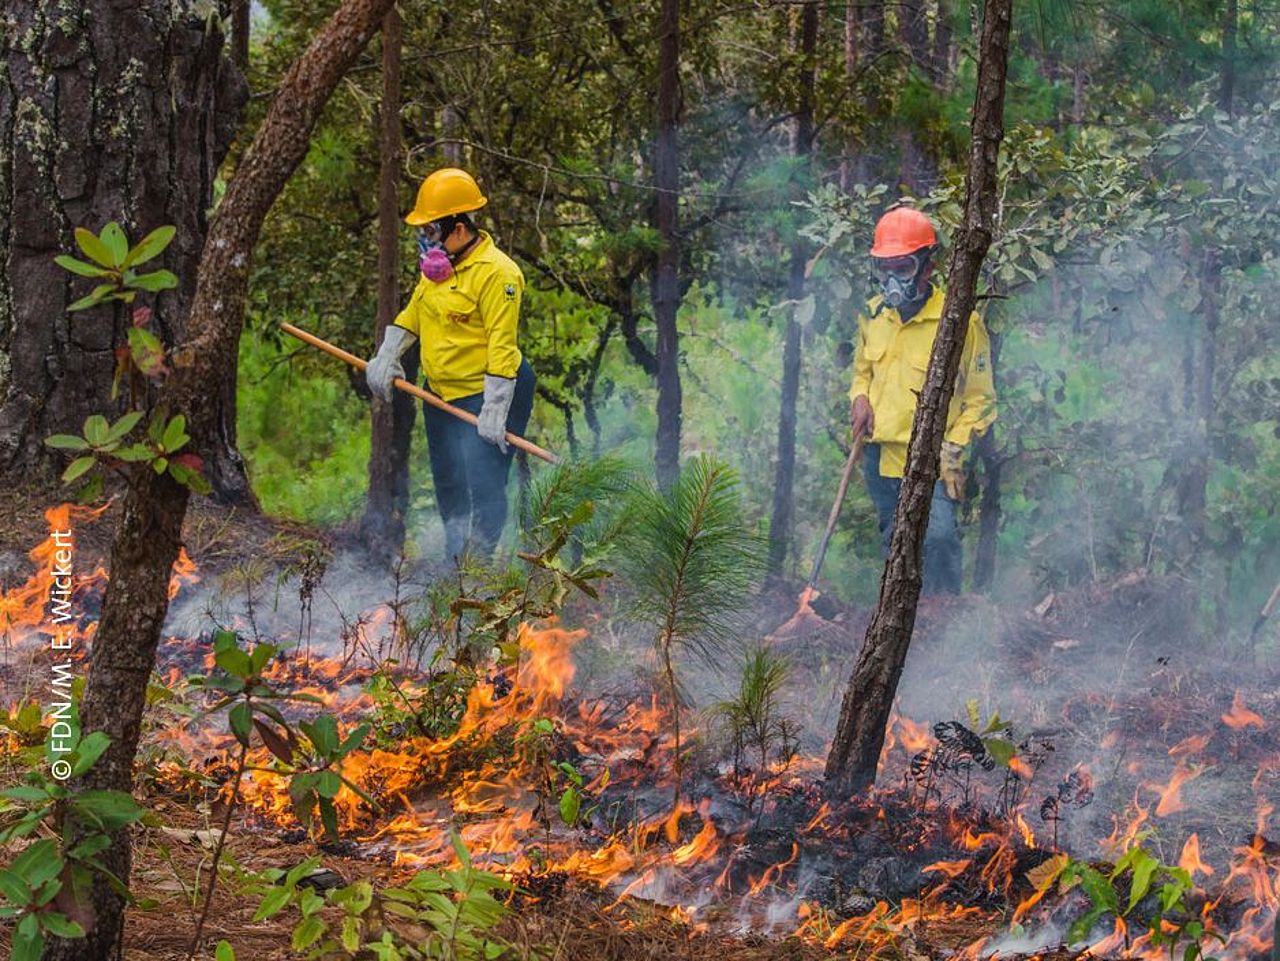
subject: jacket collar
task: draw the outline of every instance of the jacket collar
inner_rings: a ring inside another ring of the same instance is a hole
[[[463,259],[454,265],[456,271],[464,270],[475,264],[488,262],[492,260],[495,246],[490,234],[484,230],[479,230],[479,238],[465,255]]]

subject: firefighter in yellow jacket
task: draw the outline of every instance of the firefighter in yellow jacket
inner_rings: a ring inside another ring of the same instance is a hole
[[[507,514],[506,488],[512,454],[504,432],[523,434],[531,414],[536,377],[517,346],[517,329],[524,279],[520,268],[496,246],[491,236],[476,226],[471,214],[488,203],[473,177],[459,168],[442,168],[425,178],[406,222],[418,228],[420,279],[407,306],[387,329],[377,355],[369,362],[366,374],[370,389],[386,400],[391,399],[393,378],[405,376],[399,356],[416,342],[420,345],[421,361],[428,388],[445,400],[478,416],[478,425],[471,425],[424,403],[424,417],[436,498],[444,526],[447,558],[456,560],[467,548],[488,555],[500,538]]]
[[[929,281],[938,244],[933,225],[923,213],[904,206],[888,211],[876,224],[871,255],[882,289],[859,318],[851,398],[851,420],[854,436],[866,435],[864,471],[870,495],[877,509],[883,552],[887,554],[893,518],[904,471],[913,418],[942,313],[944,292]],[[964,491],[964,449],[996,419],[996,406],[988,333],[976,312],[970,319],[941,452],[940,472],[932,500],[924,550],[923,591],[959,593],[962,555],[955,506]]]

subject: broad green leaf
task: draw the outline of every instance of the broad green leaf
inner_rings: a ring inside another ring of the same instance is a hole
[[[92,278],[109,277],[113,275],[113,270],[89,264],[67,255],[60,255],[54,258],[57,264],[67,270],[78,275]]]
[[[84,436],[90,444],[96,446],[104,443],[107,439],[109,431],[109,426],[106,418],[99,414],[94,414],[87,418],[84,424]]]
[[[253,674],[252,665],[249,655],[237,647],[223,647],[215,650],[215,663],[229,674],[241,679],[249,677]]]
[[[102,267],[111,268],[116,266],[111,249],[97,235],[82,227],[77,227],[74,232],[75,239],[79,247],[89,258]]]
[[[55,434],[45,439],[44,443],[48,446],[55,449],[76,450],[85,450],[89,449],[90,445],[84,438],[72,435],[67,435]]]
[[[231,729],[238,742],[247,747],[250,742],[252,728],[251,709],[247,702],[241,701],[232,708],[229,715],[229,720]]]
[[[570,787],[565,790],[560,799],[559,806],[559,813],[564,824],[570,827],[576,826],[581,806],[581,795],[574,787]]]
[[[110,738],[105,732],[95,731],[82,738],[76,748],[75,753],[76,759],[72,767],[72,777],[79,777],[89,770],[105,751],[110,743]]]
[[[55,840],[46,838],[37,841],[22,851],[9,865],[9,870],[15,875],[21,878],[33,892],[60,873],[64,863]]]
[[[1016,752],[1015,744],[1003,738],[984,738],[983,743],[989,755],[1001,766],[1008,767]]]
[[[471,867],[471,858],[468,850],[459,833],[455,831],[451,831],[451,844],[460,863],[466,867]]]
[[[92,456],[82,456],[72,461],[65,470],[62,475],[61,480],[65,483],[69,483],[79,478],[92,468],[96,463],[96,458]]]
[[[118,828],[142,818],[144,811],[135,799],[125,792],[104,790],[82,791],[72,797],[71,804],[79,814],[95,816],[107,830]]]
[[[339,833],[336,810],[331,800],[320,796],[318,803],[322,824],[326,834],[330,838],[337,838]]]
[[[176,288],[178,284],[178,278],[171,271],[161,270],[140,275],[128,283],[131,288],[154,292]]]
[[[287,887],[274,888],[266,894],[251,919],[253,923],[257,923],[276,914],[286,906],[290,899],[292,892]]]
[[[28,884],[20,877],[6,869],[0,869],[0,895],[16,906],[26,905],[30,901],[32,893]]]
[[[168,224],[155,229],[144,237],[129,253],[123,262],[122,267],[129,267],[143,263],[154,258],[164,251],[172,240],[176,233],[176,227]]]
[[[49,801],[49,794],[41,788],[30,786],[16,786],[11,788],[0,791],[0,798],[6,798],[27,803],[37,803]]]
[[[234,950],[226,940],[220,940],[215,950],[215,961],[236,961],[236,956]]]
[[[323,920],[315,915],[305,919],[295,927],[291,941],[293,951],[300,952],[308,948],[316,942],[325,933],[325,924]]]
[[[40,930],[36,916],[31,913],[22,918],[14,935],[10,961],[38,961],[43,952],[44,944],[43,934]]]
[[[143,412],[139,411],[131,411],[123,416],[111,427],[108,435],[109,439],[117,440],[122,438],[135,428],[143,416]]]
[[[341,944],[349,953],[354,954],[360,949],[360,927],[358,918],[352,917],[347,917],[343,919],[340,938]]]
[[[127,462],[137,462],[151,459],[155,453],[149,448],[140,444],[134,444],[118,449],[112,452],[112,456],[120,460]]]
[[[316,791],[322,798],[331,799],[337,795],[342,785],[342,782],[338,775],[332,771],[327,770],[320,773],[316,786]]]
[[[165,428],[162,439],[162,445],[166,453],[172,453],[180,449],[190,439],[185,430],[185,416],[180,414],[170,420]]]
[[[57,912],[45,912],[40,915],[42,926],[56,936],[64,938],[81,938],[85,936],[84,928],[78,923]]]
[[[128,241],[123,229],[114,221],[107,224],[103,229],[100,235],[100,239],[107,249],[112,260],[111,266],[121,267],[128,253]]]
[[[68,312],[76,312],[96,306],[117,290],[114,284],[98,285],[86,296],[74,302],[67,307]]]

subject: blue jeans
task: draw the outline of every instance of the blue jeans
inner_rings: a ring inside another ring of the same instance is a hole
[[[935,484],[925,538],[923,561],[923,593],[959,593],[961,588],[961,569],[962,553],[954,502],[947,495],[940,479]],[[864,449],[864,473],[869,494],[878,512],[882,556],[887,559],[894,516],[903,479],[880,476],[880,444],[867,444]]]
[[[485,556],[491,554],[501,536],[507,515],[506,487],[514,446],[505,454],[496,446],[481,439],[475,427],[424,402],[424,417],[430,461],[436,497],[445,532],[446,557],[453,561],[470,548]],[[534,397],[535,375],[527,360],[522,360],[516,379],[516,388],[507,419],[507,431],[523,435],[530,419]],[[453,405],[478,415],[483,405],[483,392],[452,400]]]

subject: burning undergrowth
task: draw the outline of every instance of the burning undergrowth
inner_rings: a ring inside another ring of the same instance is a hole
[[[332,713],[344,734],[370,723],[368,738],[340,762],[345,783],[331,798],[345,852],[407,869],[452,861],[451,832],[457,831],[477,863],[516,880],[526,896],[550,905],[570,891],[591,890],[608,911],[637,899],[662,904],[673,918],[693,925],[800,937],[830,947],[859,943],[898,948],[927,931],[931,946],[976,955],[1042,950],[1068,940],[1090,944],[1095,954],[1161,953],[1150,930],[1217,931],[1210,953],[1233,958],[1259,957],[1270,943],[1280,851],[1268,835],[1280,764],[1275,685],[1256,670],[1252,681],[1165,651],[1182,599],[1144,577],[1049,600],[1028,614],[1011,615],[977,599],[927,603],[872,797],[832,804],[821,793],[822,762],[836,701],[865,626],[865,612],[849,611],[756,650],[769,703],[764,717],[746,684],[716,702],[708,679],[690,675],[679,800],[670,709],[636,647],[596,610],[579,614],[593,630],[571,630],[552,620],[519,622],[503,640],[500,660],[470,660],[465,682],[441,661],[384,660],[403,611],[383,605],[335,625],[329,644],[314,624],[309,645],[274,657],[260,675],[272,688],[308,697],[288,707],[290,719]],[[151,725],[152,791],[229,793],[235,740],[197,712]],[[253,827],[303,839],[277,742],[257,740],[238,791]],[[11,687],[22,671],[15,653],[31,655],[48,586],[38,575],[2,595]],[[172,692],[190,675],[217,676],[210,629],[165,638],[157,671]],[[247,634],[281,636],[297,610],[275,610],[279,625],[251,605],[230,626]],[[76,596],[88,640],[105,576],[99,570],[78,580]],[[199,575],[185,559],[172,588],[180,600]],[[1139,609],[1141,624],[1099,623],[1108,604],[1130,617]],[[1127,591],[1142,591],[1147,602],[1128,604]],[[763,600],[760,624],[777,623]],[[43,569],[48,551],[38,547],[31,557]]]

